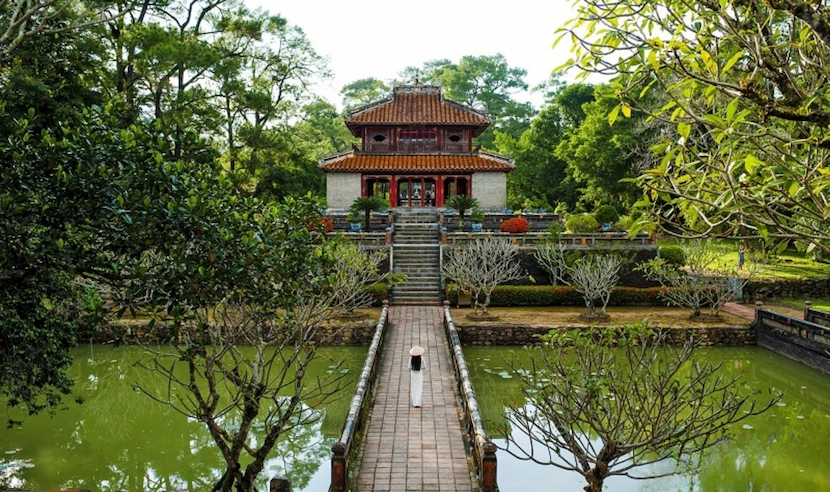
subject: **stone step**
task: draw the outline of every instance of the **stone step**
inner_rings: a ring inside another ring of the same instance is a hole
[[[410,279],[405,282],[401,284],[395,286],[394,288],[416,288],[420,289],[435,288],[435,289],[440,288],[440,280],[436,278],[434,279]]]
[[[392,300],[389,302],[393,305],[423,305],[427,306],[436,305],[441,305],[442,301],[439,299],[405,299],[401,298],[403,299]]]
[[[394,255],[393,259],[395,267],[400,266],[432,267],[437,269],[439,266],[439,259],[437,256],[425,254],[426,255],[416,255],[406,254],[404,255]]]
[[[436,278],[438,278],[438,270],[437,266],[405,266],[397,265],[393,268],[395,273],[400,273],[404,274],[408,276],[414,276],[412,275],[423,276],[432,275]]]

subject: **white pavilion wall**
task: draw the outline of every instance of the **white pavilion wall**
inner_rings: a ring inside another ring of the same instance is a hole
[[[348,209],[352,202],[361,195],[361,175],[357,173],[326,173],[326,196],[328,209]]]
[[[503,209],[506,205],[506,173],[502,172],[477,172],[472,175],[472,195],[477,198],[482,209]]]

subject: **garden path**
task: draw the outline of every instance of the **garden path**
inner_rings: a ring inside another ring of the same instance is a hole
[[[358,464],[355,471],[358,492],[437,491],[470,492],[479,490],[472,477],[455,390],[455,379],[447,340],[443,330],[443,311],[439,306],[420,306],[401,305],[390,307],[389,322],[370,417],[363,436]],[[411,407],[409,400],[409,350],[414,344],[426,348],[423,401],[422,408]]]
[[[750,321],[755,321],[755,307],[753,304],[752,306],[735,303],[726,303],[722,310],[730,314],[741,317]]]

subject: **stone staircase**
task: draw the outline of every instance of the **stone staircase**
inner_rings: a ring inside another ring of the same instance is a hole
[[[407,209],[395,211],[395,232],[393,240],[393,272],[407,275],[407,281],[400,285],[393,287],[390,294],[390,303],[400,305],[404,304],[415,305],[433,305],[440,304],[442,300],[440,281],[440,262],[439,258],[440,236],[437,211],[429,209]]]

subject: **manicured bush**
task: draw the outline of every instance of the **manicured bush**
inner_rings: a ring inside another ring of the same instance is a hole
[[[597,222],[601,224],[612,224],[616,223],[619,219],[619,215],[616,209],[611,205],[601,205],[595,212],[594,216]]]
[[[530,229],[528,221],[522,217],[516,217],[506,220],[501,224],[500,229],[502,232],[515,233],[527,233]]]
[[[597,231],[599,224],[593,215],[584,214],[570,216],[566,221],[565,226],[566,231],[572,233],[592,233]]]
[[[569,306],[584,306],[585,302],[581,294],[568,286],[542,286],[538,285],[526,286],[519,286],[505,285],[496,287],[492,294],[490,306],[495,307]],[[666,303],[661,296],[665,289],[661,287],[642,288],[622,287],[616,287],[612,293],[609,302],[609,306],[633,306],[644,305],[665,306]],[[458,296],[455,284],[448,284],[446,291],[446,296],[451,305],[458,305]]]
[[[659,256],[664,259],[667,263],[682,266],[686,264],[685,254],[681,246],[675,245],[667,245],[663,246],[659,246]]]

